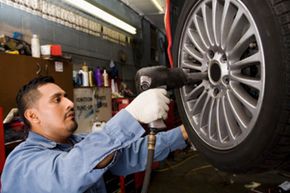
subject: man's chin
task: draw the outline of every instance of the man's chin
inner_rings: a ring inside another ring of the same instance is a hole
[[[72,124],[70,128],[69,126],[69,130],[72,134],[73,133],[77,130],[78,126],[77,122],[75,121],[74,120]]]

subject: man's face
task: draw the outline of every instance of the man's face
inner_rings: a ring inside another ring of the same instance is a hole
[[[73,103],[67,98],[65,92],[57,85],[52,83],[48,83],[39,87],[38,90],[41,94],[41,96],[38,101],[35,108],[40,122],[40,126],[44,131],[44,132],[52,137],[67,137],[71,135],[77,128],[77,124],[74,117]]]

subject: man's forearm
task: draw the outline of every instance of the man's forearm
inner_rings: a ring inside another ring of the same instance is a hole
[[[144,137],[131,144],[125,148],[120,150],[116,159],[116,163],[109,169],[113,174],[120,175],[127,175],[135,172],[144,170],[146,166],[147,160],[147,137]],[[186,147],[185,139],[182,133],[182,131],[179,127],[166,132],[162,132],[157,135],[154,158],[156,160],[161,160],[166,158],[171,151],[178,149],[182,149]]]
[[[99,162],[95,168],[96,169],[100,169],[104,168],[109,165],[112,161],[115,155],[115,152],[108,155],[108,156],[104,158],[101,162]]]

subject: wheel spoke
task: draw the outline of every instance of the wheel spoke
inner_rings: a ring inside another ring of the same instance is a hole
[[[219,97],[217,104],[217,114],[218,120],[217,118],[218,124],[218,131],[220,138],[220,142],[222,143],[226,143],[233,139],[232,135],[229,130],[228,126],[226,122],[226,116],[224,112],[224,105],[223,100],[224,96],[220,98]]]
[[[185,100],[188,101],[192,99],[196,99],[199,95],[199,94],[203,92],[204,86],[203,84],[200,84],[190,92],[185,95]]]
[[[231,83],[230,86],[231,90],[232,88],[233,93],[236,97],[251,113],[253,116],[256,113],[257,109],[256,104],[257,106],[257,100],[252,97],[238,84]]]
[[[200,114],[200,117],[199,128],[203,128],[207,126],[208,123],[207,120],[208,122],[207,118],[209,114],[209,106],[211,99],[210,95],[207,95],[207,97],[205,101],[204,105]]]
[[[235,62],[231,64],[230,65],[231,70],[241,70],[241,69],[246,67],[252,64],[260,62],[260,52],[258,52],[250,56],[239,61]]]
[[[212,16],[211,18],[210,13],[211,13],[207,5],[205,4],[203,4],[202,9],[203,20],[204,24],[207,37],[207,39],[210,45],[212,46],[214,45],[212,31],[213,31],[212,28]]]
[[[236,12],[232,5],[231,7],[230,1],[225,1],[225,5],[223,11],[222,17],[221,30],[221,45],[224,45],[230,29],[232,22],[232,17],[233,19]],[[223,50],[225,48],[222,46]]]
[[[220,100],[218,97],[216,104],[217,104],[216,107],[216,114],[217,130],[218,138],[221,143],[223,143],[224,140],[222,135],[224,128],[222,118],[222,114],[220,112]]]
[[[184,45],[184,50],[189,54],[195,59],[202,63],[203,60],[202,55],[191,46],[189,44],[185,44],[187,45]]]
[[[226,40],[222,46],[223,47],[227,50],[231,50],[234,45],[241,37],[239,36],[241,32],[246,24],[243,20],[243,14],[241,10],[239,10],[236,15],[234,20],[229,31],[229,33],[226,39]]]
[[[215,105],[215,101],[214,97],[211,101],[210,108],[210,112],[208,118],[208,137],[212,139],[212,141],[215,137],[215,133],[214,131],[216,128],[215,120],[217,119],[214,118],[214,114],[215,110],[214,112]]]
[[[207,50],[209,48],[209,44],[210,43],[206,42],[206,38],[204,37],[205,31],[204,26],[200,24],[204,23],[203,22],[202,18],[196,14],[195,14],[193,18],[195,26],[199,35],[201,41],[205,48],[206,46]]]
[[[231,80],[236,81],[240,83],[244,84],[248,86],[256,89],[260,91],[262,87],[262,81],[260,79],[252,77],[239,74],[231,74]]]
[[[226,128],[228,132],[229,136],[229,139],[230,141],[235,139],[235,134],[233,133],[237,133],[234,131],[238,129],[235,129],[236,127],[235,123],[234,125],[235,120],[231,113],[228,113],[229,110],[227,109],[225,99],[226,101],[226,97],[224,95],[222,98],[222,107],[223,113],[225,117]]]
[[[212,16],[213,18],[213,30],[215,42],[217,46],[219,46],[221,41],[220,39],[221,37],[221,26],[220,28],[221,24],[222,12],[222,7],[218,2],[217,0],[213,0],[212,2],[213,6],[212,4],[213,10],[212,8],[213,12]]]
[[[233,59],[239,59],[243,53],[248,47],[250,42],[251,42],[251,37],[255,36],[254,35],[254,32],[252,28],[249,28],[247,31],[242,37],[236,44],[233,48],[229,53],[229,56]]]
[[[241,106],[238,101],[234,98],[230,92],[227,92],[226,96],[232,111],[236,119],[236,120],[239,124],[239,125],[243,131],[244,130],[247,128],[247,122],[248,122],[246,117],[245,116],[244,112]]]
[[[182,68],[194,70],[201,71],[201,66],[198,64],[187,62],[183,61],[185,62],[182,62],[181,66]]]
[[[207,94],[204,90],[197,100],[192,109],[194,115],[197,114],[199,114],[200,113],[203,106],[204,105],[205,97]]]
[[[187,31],[187,34],[189,38],[194,45],[201,53],[202,54],[204,54],[206,52],[206,48],[204,46],[203,48],[203,43],[201,42],[200,37],[197,32],[189,28]]]

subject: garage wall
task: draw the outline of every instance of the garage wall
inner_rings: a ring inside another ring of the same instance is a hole
[[[87,34],[44,19],[38,16],[33,15],[26,12],[9,6],[2,3],[0,3],[0,34],[5,34],[11,36],[15,30],[24,34],[24,38],[29,44],[32,34],[38,34],[40,39],[40,44],[61,44],[64,52],[72,55],[73,59],[74,69],[77,70],[84,61],[90,66],[94,67],[98,66],[101,67],[108,68],[111,59],[114,60],[119,70],[120,77],[123,77],[124,82],[128,84],[130,88],[134,90],[134,77],[137,70],[141,67],[146,66],[151,64],[150,57],[150,23],[146,20],[142,18],[136,13],[125,5],[121,3],[116,3],[116,1],[102,0],[97,2],[105,6],[112,7],[113,12],[118,10],[121,18],[125,18],[130,21],[130,23],[137,27],[139,32],[136,38],[141,39],[142,45],[137,47],[141,51],[142,57],[140,58],[136,57],[136,53],[132,46],[123,46],[98,37]],[[126,53],[128,60],[125,65],[119,62],[119,53],[121,50]]]

